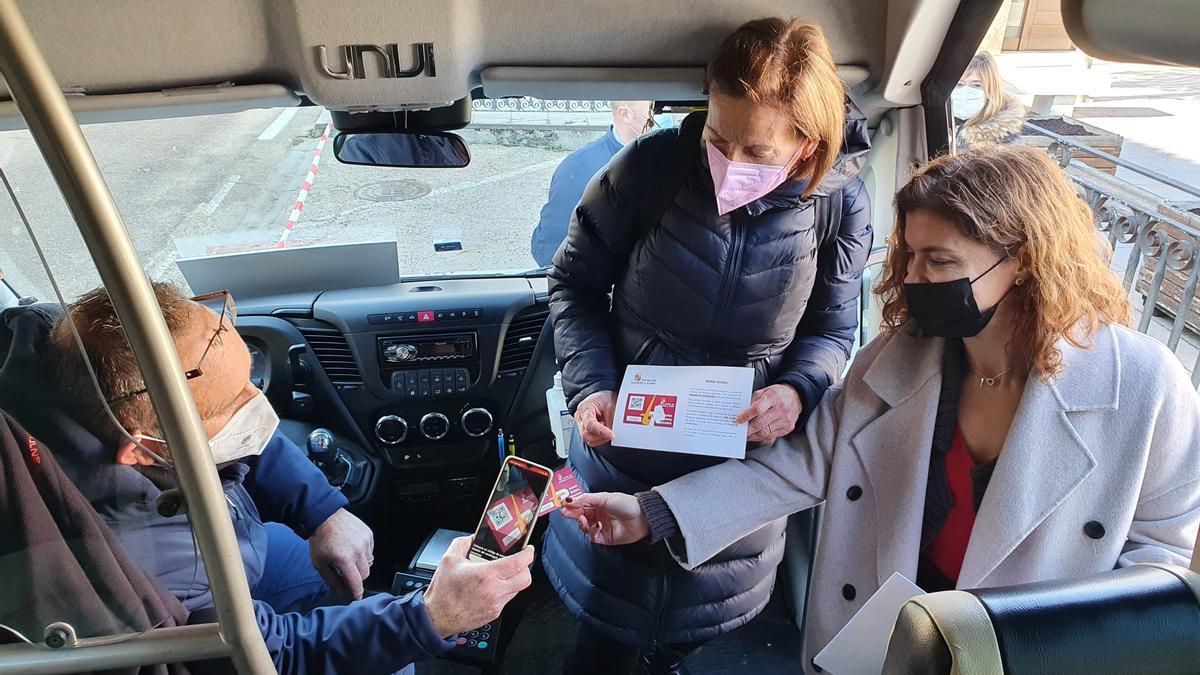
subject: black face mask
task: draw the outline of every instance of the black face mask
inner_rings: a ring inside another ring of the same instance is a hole
[[[908,314],[916,323],[921,335],[929,337],[958,338],[974,337],[980,333],[991,320],[1004,297],[989,309],[980,311],[975,300],[972,285],[1007,260],[1006,255],[975,279],[963,278],[947,282],[904,284],[904,293]]]

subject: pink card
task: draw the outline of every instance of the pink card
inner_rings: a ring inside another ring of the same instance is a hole
[[[565,466],[555,471],[551,479],[551,485],[539,509],[539,516],[545,515],[561,507],[567,497],[576,498],[584,493],[583,489],[571,468]]]

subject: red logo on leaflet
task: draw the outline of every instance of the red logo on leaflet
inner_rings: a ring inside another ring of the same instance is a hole
[[[432,311],[419,311],[417,314],[417,318],[418,322],[431,322],[435,321],[435,313]]]
[[[630,394],[626,402],[624,422],[635,425],[673,428],[677,402],[677,396],[636,394]]]

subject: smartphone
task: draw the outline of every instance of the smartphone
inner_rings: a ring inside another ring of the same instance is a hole
[[[551,469],[515,456],[508,456],[502,465],[496,483],[486,504],[467,557],[471,560],[480,561],[494,560],[517,553],[528,544],[538,517],[538,512],[551,483]]]

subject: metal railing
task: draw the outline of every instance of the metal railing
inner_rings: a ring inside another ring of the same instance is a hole
[[[1050,150],[1051,154],[1056,156],[1064,167],[1071,161],[1072,150],[1082,150],[1099,158],[1152,179],[1158,182],[1194,196],[1200,197],[1200,188],[1185,183],[1126,159],[1105,152],[1056,133],[1030,122],[1025,122],[1024,126],[1040,135],[1046,136],[1052,140]]]
[[[1027,122],[1025,128],[1052,139],[1047,150],[1075,183],[1082,197],[1091,209],[1098,230],[1105,234],[1114,251],[1113,267],[1120,273],[1135,309],[1139,310],[1138,331],[1156,336],[1183,361],[1181,346],[1189,332],[1193,337],[1200,328],[1200,304],[1196,293],[1200,275],[1200,217],[1147,190],[1083,164],[1076,157],[1077,152],[1086,153],[1200,199],[1200,189],[1125,159],[1109,154]],[[1200,352],[1191,363],[1183,362],[1191,371],[1193,384],[1200,390],[1200,357]],[[1156,315],[1174,315],[1165,339],[1155,333],[1163,333],[1164,324],[1155,325]],[[1142,297],[1139,307],[1135,297]],[[1193,348],[1200,349],[1199,340]]]

